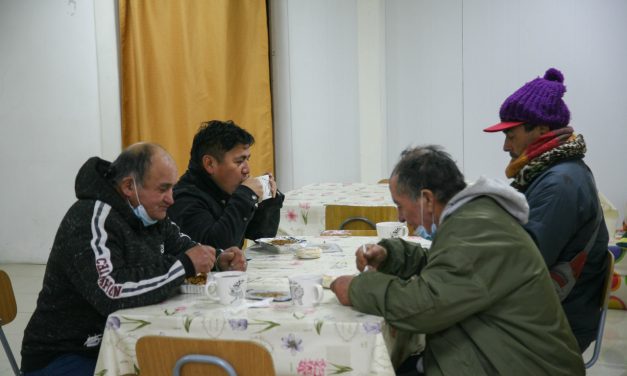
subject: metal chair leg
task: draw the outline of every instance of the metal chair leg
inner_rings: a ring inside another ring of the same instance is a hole
[[[3,347],[11,365],[14,372],[16,376],[21,376],[21,373],[8,343],[7,339],[1,326],[0,327],[0,342],[2,342]]]

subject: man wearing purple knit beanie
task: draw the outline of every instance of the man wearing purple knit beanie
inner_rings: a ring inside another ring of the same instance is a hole
[[[501,122],[485,129],[485,133],[503,131],[505,138],[503,149],[512,157],[506,169],[506,176],[513,179],[512,186],[525,194],[530,207],[529,220],[525,227],[538,246],[545,260],[573,332],[583,352],[595,338],[600,314],[599,307],[602,288],[607,268],[608,233],[604,221],[592,172],[583,161],[586,145],[582,135],[575,133],[570,124],[570,111],[562,99],[566,90],[563,73],[551,67],[542,78],[537,78],[527,83],[506,99],[500,109]]]

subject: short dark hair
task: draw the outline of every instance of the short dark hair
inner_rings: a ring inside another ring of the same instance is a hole
[[[107,177],[116,185],[120,184],[123,179],[128,176],[133,176],[137,184],[143,185],[146,175],[152,164],[152,156],[159,150],[166,151],[160,146],[153,143],[139,143],[130,146],[121,153],[111,164],[107,173]]]
[[[525,132],[529,132],[536,128],[536,127],[540,126],[539,124],[525,123],[523,124],[522,124],[524,128]]]
[[[449,154],[445,152],[441,146],[433,145],[427,145],[414,148],[408,148],[401,153],[401,158],[393,170],[391,177],[397,176],[397,192],[408,196],[415,200],[419,198],[421,189],[429,189],[434,192],[435,197],[439,202],[444,203],[448,202],[454,195],[466,187],[463,175]]]
[[[219,161],[222,161],[224,154],[240,144],[252,146],[255,140],[251,134],[230,120],[226,121],[212,120],[202,124],[194,137],[190,154],[190,164],[195,164],[202,167],[202,159],[204,155],[211,155]]]

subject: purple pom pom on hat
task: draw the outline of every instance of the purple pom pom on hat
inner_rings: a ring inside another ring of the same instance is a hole
[[[527,83],[507,98],[502,105],[500,109],[500,114],[501,122],[485,129],[484,132],[495,132],[505,130],[526,123],[547,125],[551,129],[556,129],[564,127],[568,125],[570,120],[570,113],[562,98],[566,91],[563,74],[558,70],[554,68],[550,68],[546,72],[543,78],[539,77]]]

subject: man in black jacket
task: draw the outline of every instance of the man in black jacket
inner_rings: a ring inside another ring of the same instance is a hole
[[[240,249],[233,248],[223,252],[216,262],[216,249],[198,244],[179,232],[179,228],[166,217],[166,210],[172,203],[172,189],[177,177],[176,164],[164,149],[155,144],[141,143],[129,147],[112,164],[94,156],[82,166],[76,178],[75,187],[77,200],[67,212],[58,229],[48,261],[36,308],[25,330],[22,348],[22,371],[27,375],[92,375],[107,317],[110,313],[122,309],[158,303],[176,293],[186,277],[210,271],[216,263],[222,268],[245,270],[245,260]]]
[[[188,169],[174,188],[175,203],[168,210],[169,217],[180,226],[181,230],[195,240],[219,248],[226,248],[232,246],[242,246],[245,238],[252,239],[276,236],[284,196],[278,191],[272,174],[266,174],[267,185],[265,194],[261,177],[251,177],[248,162],[250,155],[250,148],[255,141],[252,135],[231,121],[226,122],[214,120],[202,125],[193,140]]]

